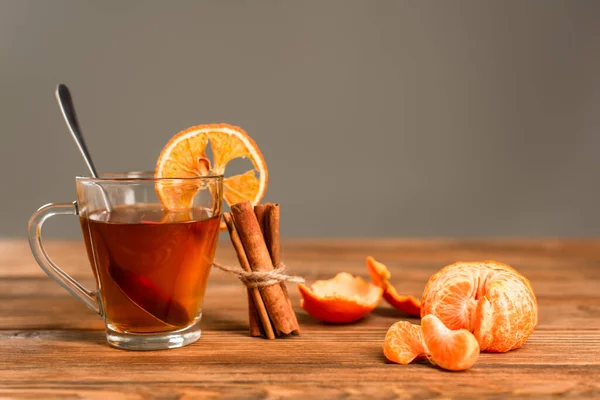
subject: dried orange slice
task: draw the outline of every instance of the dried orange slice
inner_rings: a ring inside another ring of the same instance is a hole
[[[203,176],[209,173],[219,175],[224,174],[227,164],[232,160],[238,158],[248,158],[254,168],[242,174],[224,178],[223,185],[223,196],[226,202],[231,205],[243,200],[249,200],[253,205],[258,204],[265,194],[268,182],[268,170],[263,157],[257,145],[241,128],[225,124],[208,124],[194,126],[178,133],[169,141],[160,154],[156,165],[155,174],[156,178],[185,178]],[[183,210],[189,208],[191,200],[199,188],[183,181],[175,181],[171,184],[163,183],[157,186],[157,192],[164,207],[169,210]],[[213,164],[208,160],[206,150],[209,143],[211,147],[213,156]],[[258,171],[259,177],[255,176]]]
[[[468,369],[473,365],[479,356],[480,350],[478,342],[474,335],[466,329],[452,330],[448,329],[439,318],[434,315],[430,314],[422,318],[421,324],[424,342],[429,354],[428,355],[430,361],[442,368],[453,371],[459,371]]]
[[[450,329],[466,329],[475,335],[482,351],[495,352],[504,352],[521,347],[532,333],[538,322],[538,309],[536,297],[529,281],[512,267],[495,261],[485,261],[481,262],[458,262],[445,267],[431,277],[423,293],[421,315],[434,314]]]
[[[301,307],[309,314],[315,318],[325,322],[336,323],[349,323],[361,319],[377,307],[381,299],[383,290],[379,287],[369,283],[360,277],[355,277],[350,274],[343,272],[331,279],[317,281],[309,288],[303,284],[298,285],[301,296]]]
[[[383,351],[386,358],[390,361],[400,364],[408,364],[414,360],[426,356],[428,351],[425,345],[421,326],[412,324],[407,321],[400,321],[393,324],[386,333],[383,346]]]
[[[372,257],[368,256],[366,261],[368,269],[372,282],[383,289],[383,297],[391,306],[412,316],[420,316],[420,309],[421,305],[420,301],[412,296],[400,296],[397,291],[388,281],[391,276],[391,274],[385,265],[377,261]]]

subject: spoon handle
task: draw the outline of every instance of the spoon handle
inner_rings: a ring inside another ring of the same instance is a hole
[[[75,110],[70,92],[67,86],[63,84],[59,84],[56,89],[55,94],[64,118],[72,136],[76,143],[91,173],[92,177],[98,178],[97,172],[93,164],[83,136],[80,129]]]
[[[98,175],[93,163],[77,120],[75,109],[70,91],[67,86],[63,84],[59,84],[56,89],[55,94],[66,123],[72,136],[76,143],[88,167],[93,178],[98,178]],[[107,211],[111,212],[113,210],[108,194],[102,185],[98,184]]]

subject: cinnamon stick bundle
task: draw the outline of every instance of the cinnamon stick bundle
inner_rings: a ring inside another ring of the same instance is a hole
[[[244,201],[232,206],[232,214],[225,213],[224,218],[240,263],[244,270],[259,271],[271,271],[280,264],[280,253],[279,226],[280,214],[279,205],[273,204],[257,205],[254,209],[249,201]],[[271,339],[275,336],[294,334],[299,334],[299,325],[290,301],[285,283],[281,282],[270,286],[248,289],[250,333],[253,337],[264,333],[267,338]]]

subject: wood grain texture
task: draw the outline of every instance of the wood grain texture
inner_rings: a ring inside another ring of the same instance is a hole
[[[0,240],[0,398],[105,398],[128,399],[151,398],[248,398],[265,399],[288,398],[445,398],[486,397],[490,398],[556,396],[591,398],[600,396],[600,240],[430,240],[302,240],[285,242],[282,247],[284,260],[294,273],[302,275],[310,282],[345,271],[367,277],[365,257],[370,254],[387,264],[392,273],[391,282],[403,293],[419,296],[429,276],[443,266],[455,261],[493,259],[511,264],[531,280],[539,301],[541,323],[523,348],[506,354],[483,354],[472,369],[463,373],[447,373],[425,363],[402,366],[387,363],[380,349],[388,326],[400,319],[414,321],[383,303],[367,318],[355,324],[340,326],[320,324],[300,310],[297,290],[291,286],[290,294],[302,328],[302,336],[269,341],[248,336],[246,292],[237,280],[216,269],[212,272],[206,296],[202,338],[196,343],[181,349],[153,352],[128,352],[111,348],[105,342],[102,320],[44,275],[31,257],[26,240]],[[90,288],[94,277],[87,263],[82,242],[49,242],[49,253],[59,265]],[[223,263],[235,263],[235,254],[224,239],[216,258]]]

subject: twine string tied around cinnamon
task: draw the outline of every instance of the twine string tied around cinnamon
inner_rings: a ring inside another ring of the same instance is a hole
[[[240,267],[235,267],[227,266],[214,262],[213,266],[223,271],[234,275],[243,282],[245,286],[249,288],[261,288],[271,286],[282,282],[303,283],[306,281],[302,277],[289,274],[285,265],[281,263],[272,270],[268,271],[254,271],[250,272],[246,271]]]

